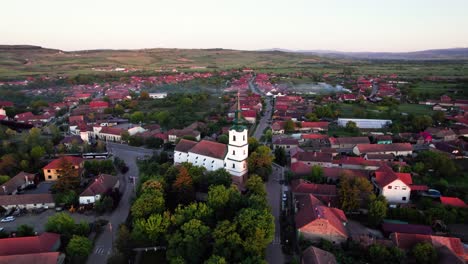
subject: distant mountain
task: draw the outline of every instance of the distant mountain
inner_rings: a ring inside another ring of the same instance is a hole
[[[324,50],[292,50],[276,48],[267,51],[277,51],[295,53],[315,55],[332,58],[362,59],[373,60],[468,60],[468,48],[435,49],[411,52],[348,52]]]

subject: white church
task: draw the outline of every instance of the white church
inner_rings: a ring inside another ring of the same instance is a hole
[[[213,171],[222,168],[226,169],[232,176],[233,183],[242,187],[247,179],[248,135],[247,127],[239,124],[240,116],[240,110],[237,110],[233,125],[229,131],[229,141],[228,145],[216,142],[204,140],[197,142],[181,139],[175,148],[174,155],[174,163],[179,164],[185,162],[189,162],[195,165],[204,167],[209,171]]]

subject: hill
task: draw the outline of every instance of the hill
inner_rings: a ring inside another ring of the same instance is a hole
[[[206,69],[219,70],[248,67],[262,69],[295,68],[324,63],[328,64],[339,63],[337,60],[325,58],[309,54],[290,53],[275,51],[248,51],[217,49],[153,49],[131,50],[93,50],[66,52],[59,50],[24,45],[18,46],[12,46],[2,45],[0,49],[0,78],[15,78],[23,76],[69,74],[68,75],[91,73],[101,71],[109,71],[116,68],[132,69],[142,71],[153,71],[170,70],[174,68],[188,70]]]

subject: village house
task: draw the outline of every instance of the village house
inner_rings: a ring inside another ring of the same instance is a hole
[[[359,170],[363,170],[374,171],[381,167],[382,163],[378,161],[367,160],[362,157],[355,157],[345,156],[340,159],[334,160],[333,161],[333,166],[336,167],[346,169]]]
[[[153,93],[149,93],[149,97],[152,99],[163,99],[167,97],[167,93],[160,92],[160,93],[155,92]]]
[[[373,179],[372,177],[372,182],[378,195],[381,195],[385,197],[389,204],[397,204],[408,203],[410,199],[410,195],[412,182],[412,178],[410,173],[400,173],[394,172],[389,166],[383,166],[376,171],[375,171]]]
[[[174,143],[179,139],[188,136],[193,137],[198,141],[200,141],[201,137],[201,136],[200,132],[193,129],[189,129],[185,128],[187,129],[172,129],[167,132],[168,137],[168,141]]]
[[[32,194],[10,195],[0,195],[0,207],[3,207],[3,209],[8,210],[14,208],[26,209],[45,208],[55,208],[55,203],[52,194]]]
[[[468,208],[468,206],[464,201],[457,197],[453,197],[441,196],[440,199],[441,203],[446,206],[456,207],[463,208]]]
[[[115,176],[107,174],[100,174],[79,196],[79,204],[82,205],[94,204],[96,201],[100,200],[103,196],[119,189],[119,180],[118,176]]]
[[[61,244],[60,234],[52,233],[45,232],[37,236],[18,237],[6,238],[0,239],[0,260],[5,256],[22,255],[43,253],[50,252],[57,252],[57,254]],[[38,263],[33,261],[32,263]],[[15,263],[20,263],[18,262],[12,262]]]
[[[319,242],[323,239],[338,244],[345,242],[348,238],[348,233],[346,229],[347,218],[342,210],[325,206],[315,197],[310,194],[299,197],[296,203],[297,212],[295,216],[295,222],[298,234],[304,237],[304,239],[314,242]]]
[[[301,196],[312,194],[315,197],[328,206],[333,206],[337,204],[337,190],[336,185],[320,184],[311,183],[302,179],[296,179],[291,182],[291,191],[294,196],[296,200]]]
[[[20,190],[24,188],[29,185],[35,184],[35,174],[32,174],[24,172],[21,172],[0,186],[0,195],[13,195],[17,193]]]
[[[280,137],[275,137],[277,138],[273,139],[273,149],[282,148],[286,151],[285,152],[289,154],[291,149],[299,146],[299,141],[296,139],[292,138]]]
[[[344,152],[351,152],[354,147],[358,144],[369,144],[370,142],[368,137],[340,137],[336,138],[333,137],[329,138],[331,148],[339,149],[343,151]]]
[[[392,122],[391,120],[373,119],[366,119],[346,118],[338,118],[337,122],[339,126],[344,127],[346,127],[347,123],[350,122],[354,122],[358,128],[365,129],[381,129],[393,123]]]
[[[256,123],[257,113],[255,110],[243,110],[242,113],[242,115],[247,122],[251,124],[255,124]]]
[[[332,154],[328,153],[316,152],[298,152],[293,155],[291,155],[291,164],[298,163],[298,162],[303,163],[307,165],[312,166],[316,165],[322,167],[332,167],[332,161],[333,157]]]
[[[457,135],[452,129],[448,128],[438,128],[430,127],[425,130],[425,132],[429,133],[432,137],[433,141],[452,141],[457,139],[458,137]]]
[[[335,256],[331,253],[313,246],[309,247],[303,251],[301,260],[301,264],[337,264],[337,262]]]
[[[411,144],[407,143],[393,143],[391,144],[357,144],[353,149],[353,153],[358,156],[362,155],[371,154],[392,154],[395,156],[405,156],[413,154],[413,148]]]
[[[84,166],[84,161],[81,157],[67,156],[63,156],[65,157],[58,158],[52,161],[47,165],[43,168],[43,173],[46,181],[55,181],[61,177],[60,175],[60,171],[62,168],[62,164],[66,163],[66,162],[70,163],[73,167],[73,169],[77,170],[78,178],[79,176],[80,178],[83,171]]]

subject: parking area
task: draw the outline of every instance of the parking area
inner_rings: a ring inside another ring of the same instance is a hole
[[[55,182],[49,182],[43,181],[45,182],[41,182],[37,185],[36,189],[26,190],[23,192],[26,194],[40,194],[49,193],[49,191],[52,186]]]
[[[17,217],[16,216],[16,220],[11,222],[5,223],[0,223],[0,228],[4,228],[4,232],[12,232],[16,230],[21,225],[25,224],[33,227],[36,232],[40,233],[45,231],[45,225],[49,217],[57,213],[54,209],[49,209],[39,214],[28,213]],[[92,222],[99,218],[103,218],[93,215],[87,215],[76,213],[71,214],[67,211],[64,211],[65,213],[70,214],[76,223],[83,221]]]

